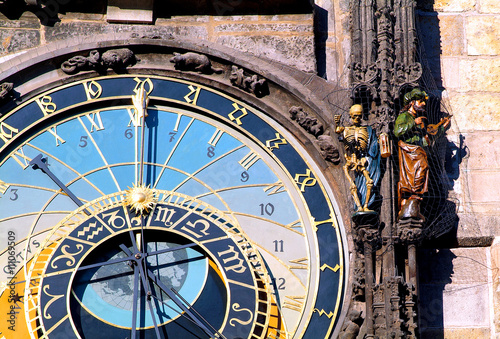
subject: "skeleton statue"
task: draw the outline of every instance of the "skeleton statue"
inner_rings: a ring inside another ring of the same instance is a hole
[[[377,186],[380,175],[380,156],[379,147],[375,130],[371,126],[361,125],[362,119],[362,105],[356,104],[351,107],[349,112],[352,123],[352,126],[340,126],[341,115],[335,115],[334,120],[336,124],[335,132],[340,134],[339,139],[344,143],[346,164],[343,166],[344,172],[350,184],[350,190],[356,206],[356,213],[376,213],[368,207],[375,201],[375,195],[372,188]],[[350,172],[354,172],[354,181],[351,176]]]

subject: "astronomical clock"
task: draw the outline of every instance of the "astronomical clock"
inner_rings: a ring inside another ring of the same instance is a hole
[[[136,73],[132,67],[126,74],[90,75],[48,85],[4,111],[0,119],[0,157],[1,307],[0,338],[329,338],[339,325],[345,296],[348,269],[344,228],[332,189],[316,160],[293,133],[274,120],[268,112],[231,93],[192,79]]]

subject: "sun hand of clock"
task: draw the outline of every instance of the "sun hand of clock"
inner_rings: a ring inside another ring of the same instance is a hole
[[[46,164],[47,160],[41,153],[39,155],[32,159],[29,164],[34,169],[40,169],[43,173],[47,174],[52,181],[57,185],[80,207],[84,204],[69,190],[67,186],[62,183],[50,170]],[[84,212],[88,215],[90,214],[85,208]]]
[[[141,133],[140,156],[140,162],[139,173],[140,171],[139,180],[137,185],[143,185],[144,163],[144,158],[145,136],[145,119],[147,115],[147,107],[149,100],[147,93],[144,87],[144,83],[143,83],[136,95],[132,96],[132,100],[137,113],[138,120],[140,118]]]

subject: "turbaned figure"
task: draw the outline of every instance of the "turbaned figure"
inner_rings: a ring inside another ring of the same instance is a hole
[[[394,124],[394,134],[398,139],[399,172],[398,193],[399,211],[398,216],[398,220],[413,219],[425,221],[425,217],[420,213],[420,205],[423,196],[428,190],[428,184],[429,168],[426,150],[430,145],[430,140],[429,136],[434,137],[438,136],[443,133],[450,123],[450,116],[443,118],[439,123],[431,125],[426,125],[425,108],[428,97],[427,93],[419,88],[416,88],[404,95],[404,108],[398,116]]]

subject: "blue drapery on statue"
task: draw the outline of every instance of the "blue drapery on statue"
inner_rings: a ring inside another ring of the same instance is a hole
[[[366,152],[364,155],[367,160],[364,167],[368,170],[370,178],[373,180],[373,187],[371,191],[371,195],[369,200],[368,207],[375,201],[376,197],[374,193],[379,181],[381,173],[380,166],[381,159],[376,131],[370,126],[365,126],[367,127],[369,139],[368,140],[368,146]],[[362,206],[365,204],[367,190],[366,185],[366,180],[362,172],[355,171],[355,183],[358,191],[358,195]]]

